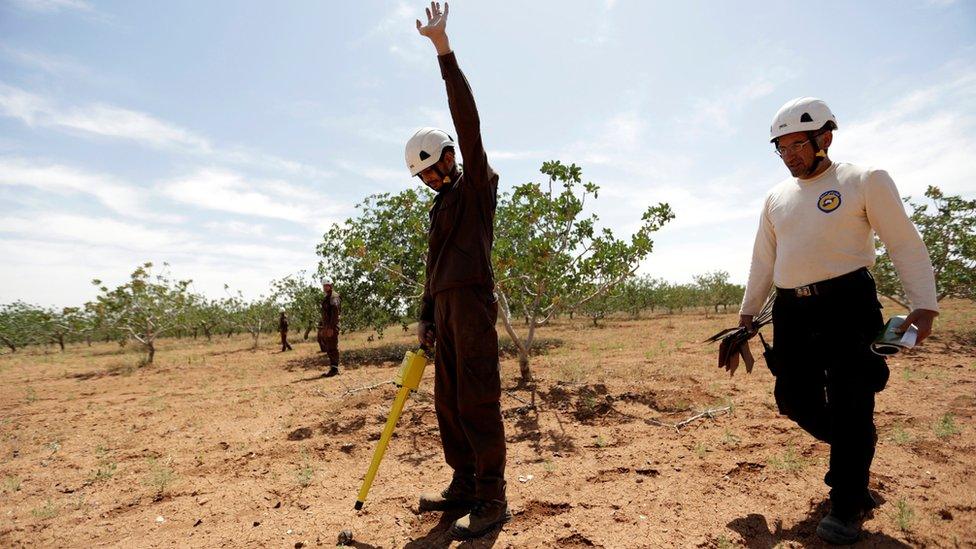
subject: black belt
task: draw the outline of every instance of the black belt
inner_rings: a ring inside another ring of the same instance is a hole
[[[855,271],[833,278],[807,285],[795,288],[776,288],[777,297],[792,298],[806,298],[816,296],[824,296],[839,293],[846,292],[861,286],[863,282],[874,280],[870,272],[865,266]]]

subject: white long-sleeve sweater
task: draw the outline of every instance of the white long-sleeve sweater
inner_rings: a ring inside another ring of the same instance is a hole
[[[917,230],[908,217],[896,186],[886,171],[835,162],[823,173],[812,179],[788,178],[772,189],[765,201],[755,242],[748,284],[739,314],[754,315],[758,313],[772,285],[781,288],[795,288],[842,275],[875,264],[874,233],[885,243],[912,307],[938,311],[934,273],[927,249]]]

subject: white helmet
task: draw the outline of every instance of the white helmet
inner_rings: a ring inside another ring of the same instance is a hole
[[[818,131],[826,125],[832,130],[837,128],[836,118],[824,101],[811,97],[802,97],[790,101],[783,105],[776,114],[770,128],[770,142],[774,141],[783,136],[792,133],[799,132]]]
[[[322,284],[325,285],[334,285],[333,279],[329,277],[324,277],[322,280]]]
[[[455,143],[452,137],[441,129],[426,127],[418,130],[408,141],[405,148],[405,160],[411,176],[416,176],[422,171],[432,166],[438,162],[444,149],[448,147],[454,147]]]

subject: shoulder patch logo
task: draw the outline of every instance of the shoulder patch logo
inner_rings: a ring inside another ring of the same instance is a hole
[[[818,209],[825,213],[830,213],[837,209],[841,204],[842,200],[839,192],[835,190],[830,190],[821,194],[818,200]]]

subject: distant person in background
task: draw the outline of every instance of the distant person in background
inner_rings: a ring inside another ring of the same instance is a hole
[[[338,339],[340,312],[340,300],[338,295],[334,293],[332,279],[326,279],[323,283],[323,290],[324,296],[321,302],[321,316],[318,334],[318,341],[321,352],[327,353],[330,363],[330,369],[322,376],[331,377],[339,374],[339,362]]]
[[[740,312],[740,325],[754,333],[753,321],[774,284],[777,292],[773,308],[774,344],[768,363],[776,378],[774,394],[780,412],[816,438],[830,445],[829,469],[824,479],[830,490],[831,510],[818,524],[817,533],[826,542],[849,545],[859,538],[863,516],[877,505],[867,488],[877,440],[874,419],[875,393],[884,389],[890,373],[883,357],[873,354],[869,347],[884,325],[873,277],[868,269],[875,263],[874,233],[885,243],[914,309],[902,326],[917,325],[919,344],[930,334],[938,311],[934,273],[926,246],[908,216],[892,178],[884,170],[832,162],[827,153],[838,122],[824,101],[806,96],[786,103],[773,118],[770,139],[791,176],[772,189],[766,197],[754,246],[748,284]]]
[[[282,349],[281,352],[292,350],[292,346],[288,343],[287,337],[289,328],[289,324],[285,309],[281,308],[279,318],[279,325],[278,327],[281,338]]]

